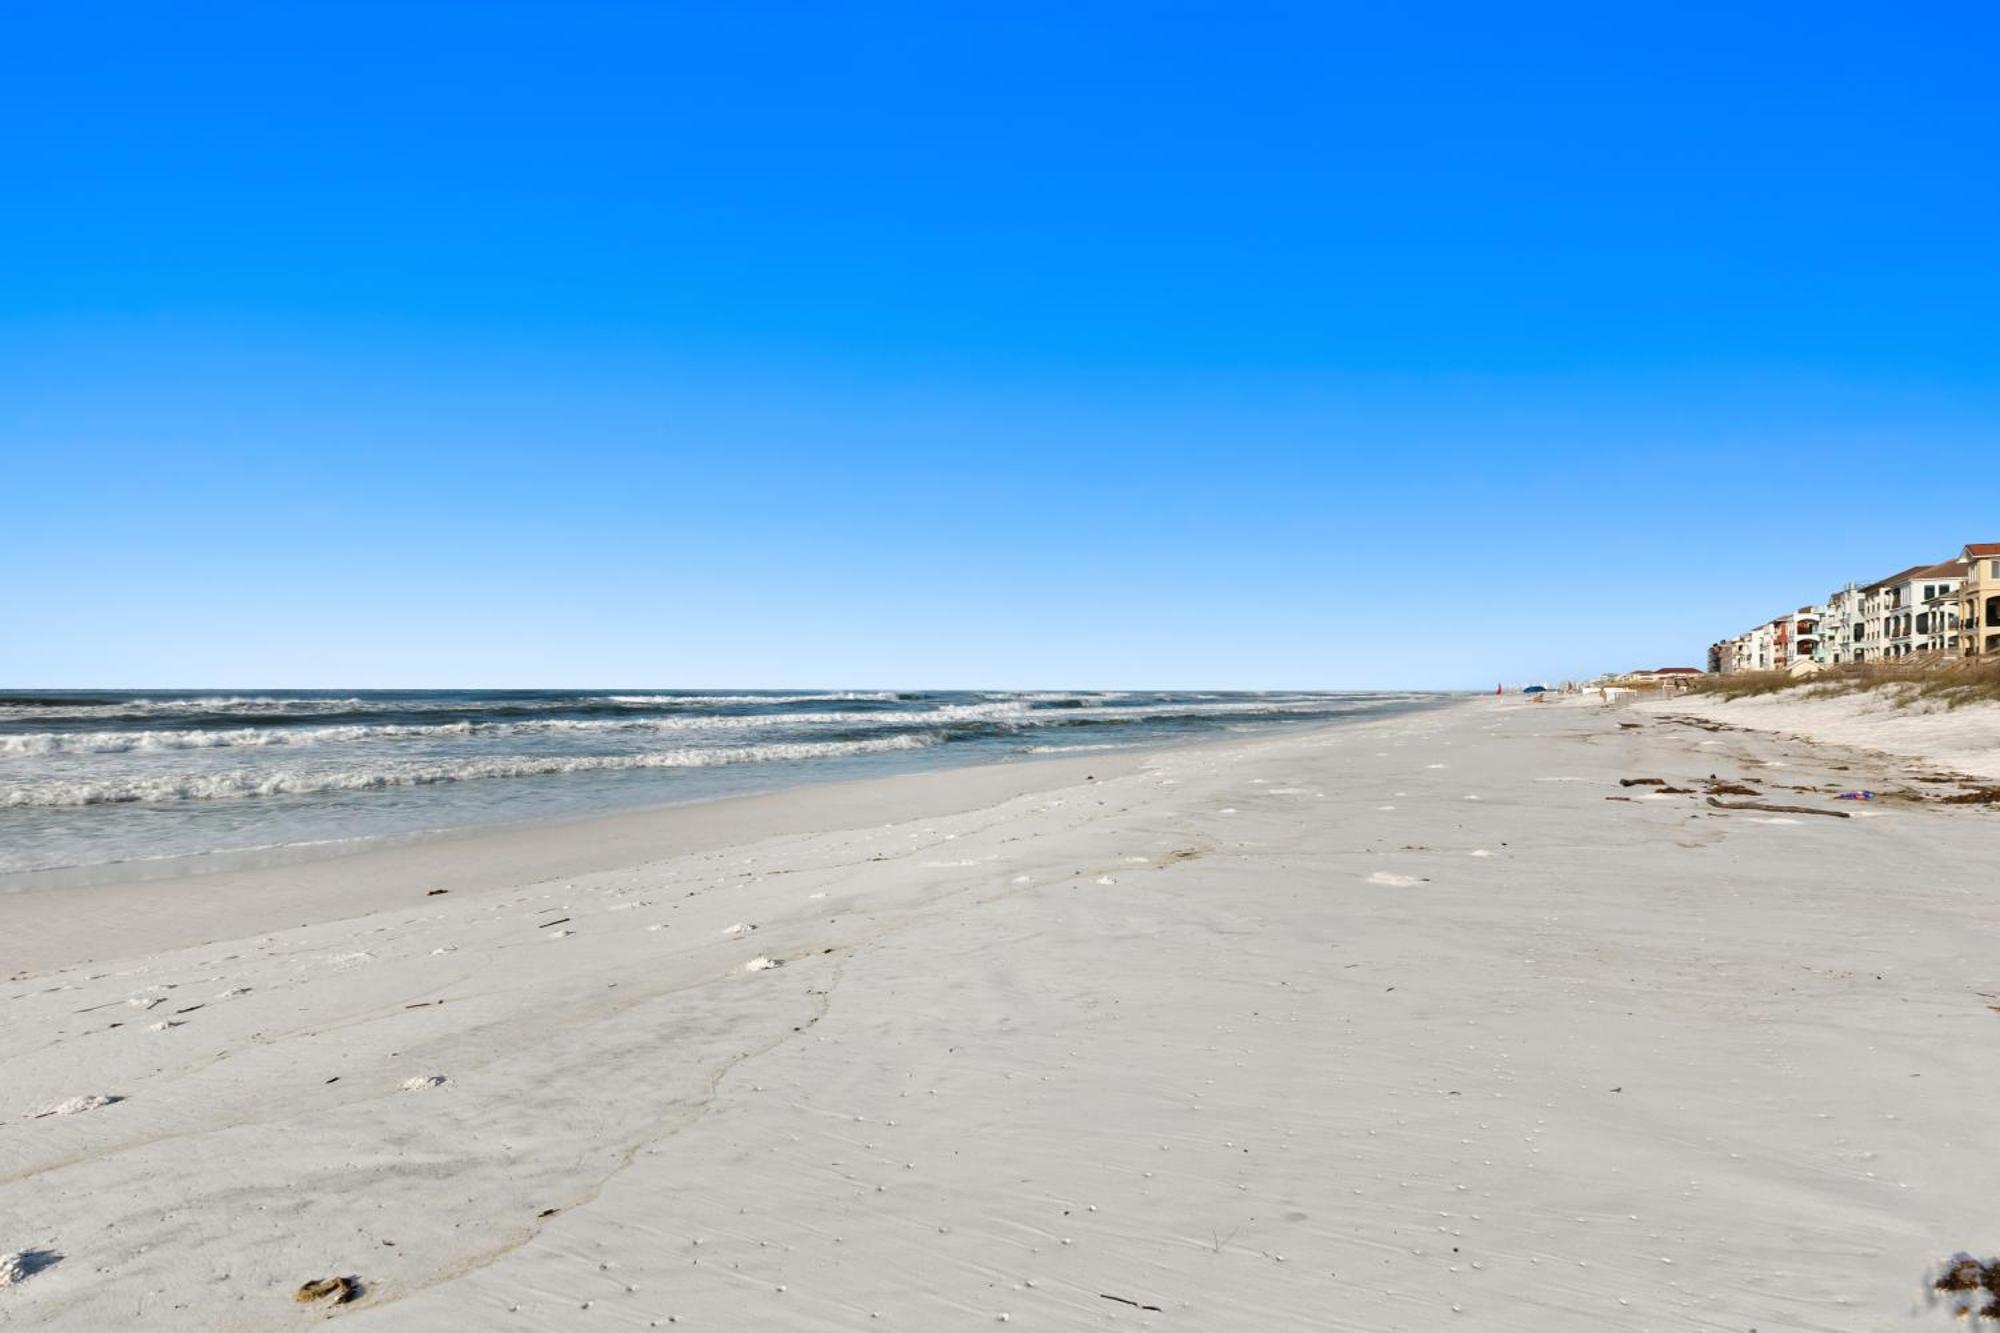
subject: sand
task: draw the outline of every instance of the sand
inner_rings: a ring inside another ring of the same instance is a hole
[[[1933,701],[1898,702],[1896,690],[1886,689],[1808,698],[1806,686],[1798,690],[1726,700],[1694,695],[1636,705],[1645,713],[1699,717],[1739,727],[1925,761],[1929,766],[1980,778],[2000,779],[2000,706],[1976,702],[1953,710]]]
[[[1157,753],[940,774],[541,831],[525,830],[185,880],[0,894],[9,980],[0,991],[0,1251],[38,1256],[0,1295],[0,1326],[265,1330],[334,1319],[374,1329],[753,1329],[1568,1330],[1953,1328],[1925,1287],[1947,1255],[2000,1247],[1992,1228],[1996,906],[1983,868],[2000,855],[2000,820],[1987,810],[1888,806],[1786,824],[1618,784],[1624,776],[1821,779],[1854,756],[1746,733],[1713,734],[1623,708],[1564,708],[1489,698],[1390,721]],[[354,1277],[354,1300],[293,1300],[302,1283]],[[104,1096],[85,1113],[22,1118]]]

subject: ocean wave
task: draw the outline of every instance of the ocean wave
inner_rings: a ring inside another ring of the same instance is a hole
[[[47,807],[150,802],[170,802],[357,791],[492,779],[625,770],[692,768],[788,761],[802,761],[923,748],[942,742],[941,734],[910,733],[880,739],[683,749],[622,755],[514,757],[336,770],[236,770],[137,777],[37,781],[0,789],[0,807]]]
[[[0,735],[0,755],[113,754],[158,751],[307,746],[403,738],[447,738],[473,735],[475,723],[430,725],[357,725],[279,729],[255,728],[39,732]]]
[[[0,719],[20,721],[47,720],[141,720],[170,717],[239,717],[277,720],[326,714],[543,712],[639,706],[689,708],[770,705],[780,706],[819,702],[892,702],[920,697],[891,691],[859,692],[833,691],[795,694],[703,693],[608,695],[569,694],[547,695],[530,691],[431,696],[404,693],[326,697],[275,695],[146,696],[96,700],[74,696],[53,696],[46,700],[16,694],[0,699]]]
[[[358,724],[310,727],[71,731],[0,734],[0,756],[115,754],[241,748],[291,748],[393,741],[444,741],[467,739],[725,732],[790,728],[860,727],[872,730],[899,727],[961,726],[970,723],[1027,723],[1030,714],[1015,704],[944,705],[934,709],[868,713],[793,713],[745,715],[702,715],[621,719],[551,719],[499,722],[463,722],[424,724]]]
[[[784,695],[746,694],[683,694],[615,695],[603,696],[604,701],[629,705],[728,706],[759,705],[785,705],[820,702],[894,702],[915,697],[910,695],[887,691],[868,692],[830,692]]]
[[[1276,719],[1327,711],[1337,700],[1265,699],[1186,703],[1103,704],[1073,696],[1041,695],[973,704],[943,704],[932,708],[866,712],[806,712],[747,714],[682,713],[668,716],[417,723],[360,723],[318,726],[43,731],[0,734],[0,757],[135,754],[152,752],[320,747],[328,745],[602,735],[705,734],[781,729],[825,729],[960,728],[982,724],[1005,730],[1203,720],[1239,717]]]
[[[303,714],[346,711],[367,705],[360,697],[318,698],[219,695],[159,698],[147,697],[101,701],[65,698],[42,702],[15,696],[0,706],[0,718],[39,719],[142,717],[169,715],[233,714],[246,715],[297,713]]]

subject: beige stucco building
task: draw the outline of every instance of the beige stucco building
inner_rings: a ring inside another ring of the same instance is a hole
[[[1963,547],[1962,558],[1968,566],[1958,594],[1958,614],[1961,654],[1968,657],[2000,656],[2000,543],[1974,543]]]

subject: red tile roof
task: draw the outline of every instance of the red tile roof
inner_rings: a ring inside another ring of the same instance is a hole
[[[2000,543],[1973,543],[1964,547],[1964,556],[1971,557],[2000,556]]]

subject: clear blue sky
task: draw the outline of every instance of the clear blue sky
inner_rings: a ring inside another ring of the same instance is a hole
[[[1336,5],[342,3],[51,4],[10,9],[0,77],[0,685],[963,685],[1464,686],[1675,660],[1790,605],[2000,533],[2000,15],[1991,5]]]

